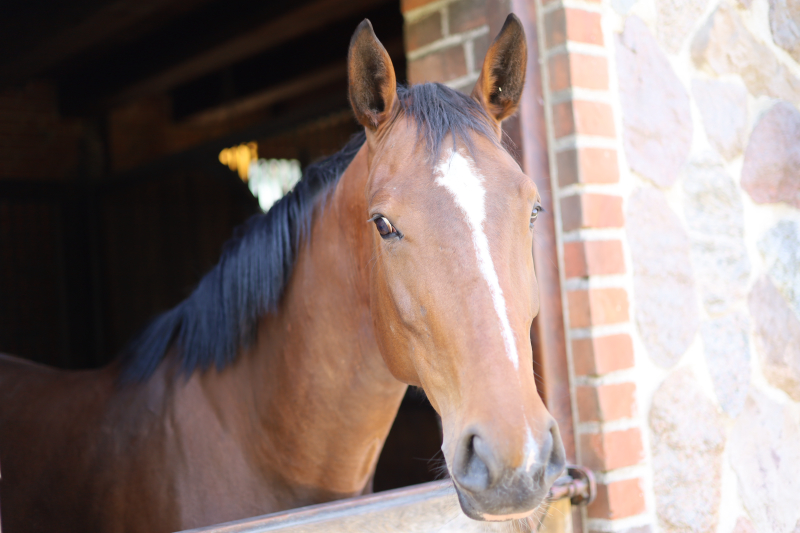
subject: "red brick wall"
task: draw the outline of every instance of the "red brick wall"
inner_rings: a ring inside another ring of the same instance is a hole
[[[489,28],[496,32],[494,16],[500,14],[504,17],[510,10],[510,2],[503,0],[488,2],[484,0],[403,0],[401,4],[406,23],[405,30],[406,49],[408,61],[408,78],[410,83],[440,82],[466,92],[471,90],[479,74],[483,59],[493,36]]]
[[[589,1],[577,3],[554,0],[539,1],[544,62],[542,66],[553,192],[560,245],[559,250],[565,305],[566,336],[569,342],[579,461],[597,474],[598,498],[587,508],[585,525],[588,531],[648,531],[651,519],[647,513],[644,468],[645,454],[636,395],[629,289],[630,277],[624,254],[626,238],[617,150],[618,134],[609,83],[609,43],[604,34],[600,2]]]

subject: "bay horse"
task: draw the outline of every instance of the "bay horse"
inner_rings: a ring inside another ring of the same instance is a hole
[[[501,144],[501,121],[516,110],[525,78],[526,48],[522,24],[512,14],[490,48],[471,97],[435,83],[398,88],[391,60],[366,19],[351,39],[348,57],[349,96],[355,116],[365,128],[337,154],[308,168],[298,186],[265,214],[250,219],[226,246],[219,261],[186,300],[154,320],[110,367],[89,371],[60,371],[6,356],[0,358],[0,452],[3,531],[163,532],[203,526],[362,494],[370,490],[371,475],[408,384],[422,388],[443,421],[443,455],[464,513],[475,520],[498,521],[525,518],[538,509],[566,462],[557,426],[538,396],[534,380],[529,330],[539,305],[532,255],[533,224],[541,207],[536,187]]]

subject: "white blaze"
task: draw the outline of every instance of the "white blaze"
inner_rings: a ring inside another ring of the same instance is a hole
[[[476,251],[478,266],[489,287],[495,310],[498,315],[507,355],[517,370],[519,362],[516,345],[509,321],[504,297],[492,259],[487,238],[484,232],[483,223],[485,216],[485,190],[483,186],[483,178],[473,167],[470,162],[457,151],[453,151],[451,156],[446,156],[437,169],[439,176],[435,182],[448,189],[455,199],[456,203],[464,214],[471,230],[473,243]]]
[[[531,467],[535,465],[538,453],[538,447],[532,434],[530,427],[526,423],[526,441],[524,451],[526,455],[526,459],[525,470],[530,471]]]

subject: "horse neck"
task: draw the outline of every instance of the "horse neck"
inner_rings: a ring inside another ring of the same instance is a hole
[[[251,456],[265,471],[278,475],[303,504],[361,494],[366,488],[406,387],[391,376],[381,357],[373,335],[369,301],[368,269],[372,253],[364,193],[368,170],[365,144],[339,180],[335,188],[317,210],[309,237],[302,245],[278,312],[260,320],[256,346],[241,355],[231,371],[217,374],[221,379],[227,374],[228,394],[244,394],[245,402],[229,402],[225,410],[229,420],[248,422],[240,430],[242,442]],[[241,416],[242,405],[246,406],[250,416]],[[254,415],[259,424],[251,424]]]

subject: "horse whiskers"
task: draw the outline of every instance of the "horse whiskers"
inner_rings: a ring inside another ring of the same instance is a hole
[[[443,455],[443,453],[440,448],[432,458],[428,460],[428,466],[429,470],[435,473],[437,479],[445,479],[451,477],[446,461]]]
[[[539,504],[531,515],[527,519],[527,524],[531,526],[530,531],[538,531],[542,527],[545,517],[549,510],[550,506],[549,498],[544,498]],[[534,519],[538,524],[533,527],[531,523]]]
[[[542,527],[544,518],[550,503],[545,499],[537,505],[537,506],[529,516],[524,518],[512,520],[510,524],[514,531],[525,532],[525,533],[538,531]]]

